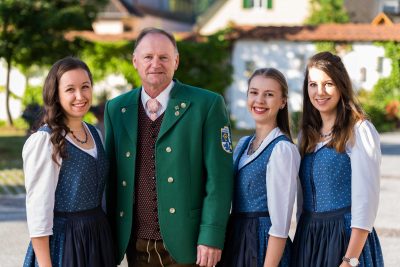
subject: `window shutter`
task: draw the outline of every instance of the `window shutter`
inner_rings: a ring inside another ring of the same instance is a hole
[[[252,8],[253,6],[253,0],[243,0],[243,8],[245,9]]]
[[[266,8],[268,9],[272,9],[273,7],[273,0],[266,0]]]

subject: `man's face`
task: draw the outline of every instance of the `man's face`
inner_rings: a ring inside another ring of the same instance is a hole
[[[168,85],[171,81],[179,63],[179,56],[172,42],[164,35],[156,33],[152,33],[145,35],[136,48],[133,57],[133,64],[142,80],[142,84],[146,90],[149,90],[154,92],[161,93]]]

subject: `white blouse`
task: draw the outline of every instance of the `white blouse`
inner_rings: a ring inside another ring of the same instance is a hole
[[[353,143],[348,141],[346,145],[346,153],[350,156],[351,166],[351,213],[352,217],[351,222],[351,227],[372,231],[373,225],[376,218],[379,203],[380,185],[380,172],[381,158],[380,139],[379,134],[371,122],[365,120],[357,123],[354,127],[355,138]],[[299,188],[297,204],[298,210],[301,211],[303,199],[302,200],[301,186]],[[317,151],[330,140],[318,143],[315,149]],[[301,215],[299,211],[298,216]]]
[[[300,155],[297,148],[293,143],[287,142],[278,142],[275,146],[267,163],[266,177],[268,208],[272,225],[269,231],[269,235],[287,239],[290,227],[293,208],[297,187],[297,179],[300,162]],[[278,127],[271,131],[268,135],[262,142],[259,148],[251,155],[247,155],[249,144],[239,160],[238,170],[242,168],[258,156],[266,147],[273,140],[283,134]],[[234,153],[234,159],[236,159],[241,148],[248,137],[247,136],[240,139]]]
[[[28,230],[31,238],[34,237],[48,236],[53,234],[53,212],[55,200],[55,193],[58,181],[58,177],[60,172],[60,166],[55,163],[52,158],[52,152],[53,146],[50,140],[50,133],[43,131],[37,131],[28,138],[24,145],[22,152],[24,176],[25,176],[26,198],[26,206]],[[93,148],[87,150],[77,146],[68,135],[67,140],[78,148],[96,158],[97,158],[97,149],[95,144]],[[86,124],[84,124],[87,130],[94,139]],[[59,163],[62,164],[62,159],[59,157]],[[101,138],[101,133],[97,130]]]

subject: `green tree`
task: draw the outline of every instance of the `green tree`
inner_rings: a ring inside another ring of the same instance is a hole
[[[345,23],[349,22],[349,17],[347,12],[344,8],[344,0],[311,0],[310,4],[311,8],[310,17],[306,18],[305,24],[310,25],[317,25],[329,23]],[[321,42],[316,42],[317,51],[329,51],[336,54],[337,50],[336,52],[337,42],[323,41]]]
[[[133,42],[125,41],[121,41],[117,42],[98,42],[88,43],[81,52],[81,57],[88,65],[93,75],[94,81],[99,81],[111,74],[116,74],[120,73],[124,76],[128,83],[135,87],[140,85],[140,80],[138,74],[134,69],[132,63]]]
[[[77,40],[70,42],[63,37],[67,31],[76,30],[90,29],[92,23],[96,16],[98,10],[107,0],[27,0],[2,0],[0,3],[0,57],[5,59],[7,71],[6,78],[6,107],[9,126],[13,124],[9,107],[9,98],[11,94],[9,86],[11,67],[19,65],[26,66],[52,64],[55,60],[68,55],[74,55],[81,46],[81,41]]]
[[[400,126],[400,49],[399,42],[382,42],[376,44],[384,47],[385,51],[385,57],[391,59],[391,71],[390,76],[379,79],[371,92],[365,92],[361,99],[361,103],[372,121],[379,131],[390,131]]]
[[[225,35],[228,30],[222,31],[208,37],[207,41],[205,42],[184,41],[178,42],[178,47],[180,55],[180,65],[175,75],[177,79],[189,84],[211,90],[218,93],[223,94],[225,90],[232,82],[232,75],[233,69],[230,62],[230,42],[225,40]]]
[[[372,92],[372,96],[377,105],[381,105],[379,106],[383,109],[390,100],[400,100],[400,48],[399,43],[395,42],[387,42],[379,44],[385,48],[385,57],[391,59],[391,65],[392,69],[390,74],[388,77],[382,78],[378,81],[374,87]]]
[[[178,41],[177,43],[180,56],[180,61],[178,69],[175,74],[176,78],[185,83],[204,88],[223,94],[224,90],[232,83],[232,67],[230,63],[230,43],[224,40],[224,33],[222,32],[209,37],[205,42],[185,41]],[[122,41],[120,42],[95,42],[87,45],[81,52],[81,57],[89,66],[93,74],[95,81],[99,81],[111,74],[122,74],[128,82],[133,88],[141,85],[140,79],[132,64],[133,41]]]
[[[307,19],[305,23],[309,25],[317,25],[327,23],[345,23],[349,22],[349,17],[347,12],[344,7],[344,0],[311,0],[311,16]]]

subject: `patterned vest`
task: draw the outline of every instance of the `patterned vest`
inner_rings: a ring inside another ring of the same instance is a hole
[[[258,156],[244,166],[236,173],[235,178],[233,205],[233,212],[263,212],[268,211],[266,179],[267,163],[276,144],[281,141],[290,141],[290,139],[284,135],[281,135],[270,142]],[[235,170],[237,170],[237,165],[249,142],[250,136],[249,139],[245,141],[237,158],[235,164]]]
[[[160,116],[154,121],[150,120],[146,113],[142,104],[139,104],[138,121],[137,148],[135,183],[135,229],[133,229],[136,234],[137,238],[161,240],[162,239],[159,226],[158,217],[157,192],[156,190],[155,145],[160,129],[164,114]]]
[[[97,149],[97,159],[67,141],[67,158],[62,160],[55,196],[55,200],[54,211],[63,212],[75,212],[94,208],[100,206],[104,190],[106,178],[108,174],[109,164],[99,135],[96,129],[91,125],[87,125],[92,135]],[[48,132],[52,132],[48,126],[42,126],[39,130]]]
[[[299,174],[301,184],[303,192],[303,209],[307,211],[320,212],[330,211],[346,207],[351,206],[351,165],[349,156],[345,153],[339,153],[333,148],[329,148],[324,146],[315,152],[306,154],[303,158],[301,162]]]

